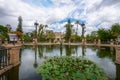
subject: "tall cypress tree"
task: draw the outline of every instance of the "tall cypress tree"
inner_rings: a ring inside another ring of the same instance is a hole
[[[20,15],[18,18],[18,24],[17,31],[23,32],[22,29],[22,17]]]
[[[71,36],[72,32],[72,28],[73,24],[72,26],[71,23],[70,19],[69,19],[67,24],[65,25],[66,29],[66,32],[65,37],[66,41],[70,41]]]

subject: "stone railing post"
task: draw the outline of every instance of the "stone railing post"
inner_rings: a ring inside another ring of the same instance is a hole
[[[96,39],[94,39],[94,45],[98,44],[97,43]]]
[[[5,40],[4,45],[8,45],[8,41],[6,41]]]
[[[114,43],[112,38],[110,41],[110,46],[114,46]]]
[[[84,45],[86,45],[87,44],[87,40],[85,38],[84,40]]]
[[[120,64],[120,47],[116,46],[116,63],[119,64]]]
[[[96,45],[100,46],[101,45],[101,41],[102,40],[98,39],[98,44]]]
[[[82,40],[82,45],[84,45],[84,41],[85,42],[83,38]]]
[[[20,54],[19,56],[20,52],[20,48],[18,47],[13,47],[15,48],[11,48],[10,51],[10,62],[13,66],[14,65],[18,63],[20,63]]]
[[[20,40],[18,38],[17,43],[19,45],[21,45],[22,44]]]
[[[34,38],[33,40],[33,44],[36,45],[37,43],[37,38]]]

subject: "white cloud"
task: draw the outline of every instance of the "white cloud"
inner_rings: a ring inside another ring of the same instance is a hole
[[[51,0],[53,4],[53,6],[49,7],[42,7],[37,5],[33,5],[23,1],[24,0],[0,0],[0,15],[1,19],[0,20],[0,24],[6,25],[7,24],[11,24],[12,28],[15,29],[18,23],[17,20],[18,16],[20,16],[21,15],[23,19],[23,25],[24,31],[32,31],[34,28],[34,23],[36,20],[41,24],[47,24],[49,25],[49,29],[52,29],[56,31],[65,31],[65,27],[64,29],[63,27],[65,23],[60,24],[60,23],[50,25],[50,23],[57,21],[63,20],[64,19],[68,17],[78,19],[85,20],[86,22],[86,33],[90,33],[91,31],[96,30],[99,28],[110,28],[110,26],[114,23],[120,23],[120,8],[119,10],[120,5],[120,1],[119,0],[113,1],[115,0],[106,0],[104,3],[104,0]],[[79,33],[81,33],[81,27],[79,27]],[[98,24],[99,24],[97,27],[95,26]]]

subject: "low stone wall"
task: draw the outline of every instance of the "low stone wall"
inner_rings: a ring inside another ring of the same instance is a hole
[[[120,47],[116,46],[116,63],[119,64],[120,64]]]
[[[9,57],[6,58],[10,58],[9,61],[10,62],[8,66],[6,66],[2,69],[0,71],[0,75],[14,67],[20,64],[20,49],[21,45],[16,46],[12,45],[7,46],[9,45],[3,47],[8,48],[10,49],[8,51],[7,49],[7,54],[9,54]]]

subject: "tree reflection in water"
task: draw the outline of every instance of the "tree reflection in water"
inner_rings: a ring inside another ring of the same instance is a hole
[[[111,52],[110,47],[100,47],[99,49],[98,47],[97,56],[100,58],[106,58],[106,57],[110,59],[112,59],[113,63],[115,60],[115,54],[112,54],[116,52],[115,51],[114,49],[111,55]]]
[[[83,45],[82,48],[82,56],[84,57],[85,56],[86,46]]]
[[[60,56],[62,56],[62,49],[63,51],[62,47],[64,46],[60,45]]]
[[[71,56],[72,53],[72,49],[70,45],[69,46],[65,46],[66,52],[66,56]]]
[[[38,46],[38,50],[39,58],[42,58],[43,56],[44,47],[42,46]]]
[[[33,66],[36,68],[38,66],[37,59],[37,46],[35,46],[37,45],[33,46],[33,50],[35,51],[35,60]]]

